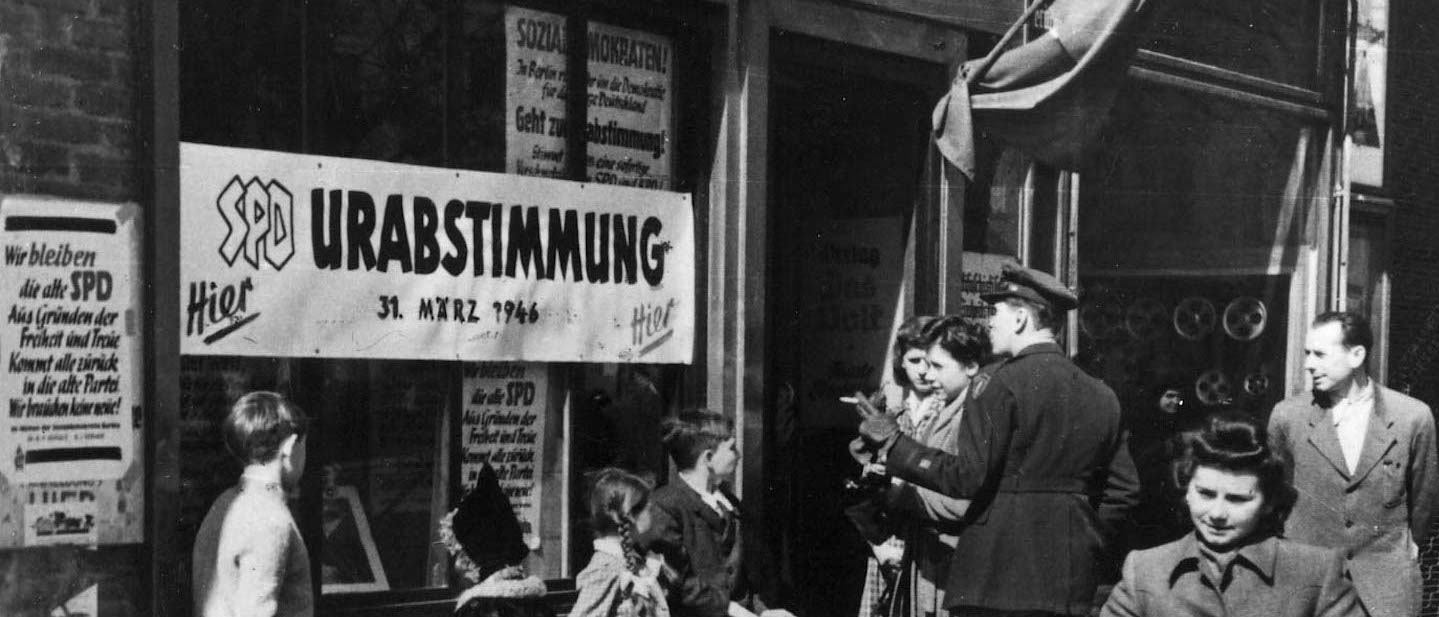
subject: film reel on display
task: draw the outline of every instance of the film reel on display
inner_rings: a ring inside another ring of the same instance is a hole
[[[1104,340],[1114,337],[1123,330],[1125,317],[1123,308],[1117,303],[1106,299],[1082,307],[1079,312],[1079,321],[1082,332],[1094,340]]]
[[[1231,385],[1227,377],[1220,371],[1215,368],[1200,374],[1195,383],[1195,393],[1201,403],[1207,406],[1215,406],[1230,400],[1233,394]]]
[[[1246,393],[1255,397],[1262,397],[1268,392],[1271,385],[1270,377],[1262,373],[1252,373],[1244,377],[1243,387]]]
[[[1180,301],[1173,312],[1173,326],[1178,335],[1188,340],[1195,341],[1203,338],[1214,331],[1218,320],[1218,314],[1214,305],[1207,299],[1196,296],[1191,296]]]
[[[1242,296],[1231,301],[1226,307],[1223,317],[1223,326],[1225,331],[1231,338],[1241,341],[1250,341],[1260,336],[1263,332],[1267,324],[1267,308],[1263,301],[1251,296]]]
[[[1166,306],[1154,298],[1139,298],[1125,310],[1124,328],[1138,340],[1147,340],[1155,338],[1166,329],[1169,316],[1169,312]]]

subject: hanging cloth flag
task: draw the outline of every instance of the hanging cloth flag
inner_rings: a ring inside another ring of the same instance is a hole
[[[1047,33],[1014,49],[1004,49],[1015,34],[1048,0],[1037,0],[1006,34],[989,56],[962,64],[949,92],[939,100],[932,117],[935,141],[942,154],[968,177],[975,177],[975,131],[982,132],[1047,164],[1064,169],[1078,169],[1084,153],[1099,132],[1139,46],[1152,9],[1159,0],[1054,0],[1047,12],[1050,23]]]

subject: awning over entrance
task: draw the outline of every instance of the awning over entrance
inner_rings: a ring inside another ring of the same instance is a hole
[[[1138,48],[1157,0],[1054,0],[1047,10],[1047,32],[1030,42],[962,65],[950,89],[934,109],[933,128],[937,145],[947,159],[971,178],[975,170],[974,135],[981,132],[1050,165],[1071,170],[1079,166],[1085,151],[1097,135]],[[1016,22],[999,46],[1004,48],[1020,24]],[[1031,9],[1020,20],[1025,21],[1040,6]]]

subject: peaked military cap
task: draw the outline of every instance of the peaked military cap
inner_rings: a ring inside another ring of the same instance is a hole
[[[1058,313],[1071,310],[1078,306],[1078,296],[1061,282],[1050,274],[1033,269],[1024,267],[1012,262],[1004,262],[1002,272],[1002,289],[981,294],[983,300],[990,303],[996,303],[1008,298],[1014,297],[1049,306]]]

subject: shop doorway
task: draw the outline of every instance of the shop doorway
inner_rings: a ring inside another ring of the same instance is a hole
[[[843,514],[843,481],[858,471],[845,446],[854,436],[858,417],[837,397],[857,391],[874,392],[885,373],[889,339],[908,270],[906,249],[922,170],[930,112],[947,80],[944,66],[778,31],[771,38],[768,228],[766,285],[768,441],[766,473],[767,538],[790,591],[786,604],[806,616],[857,614],[868,549]]]

